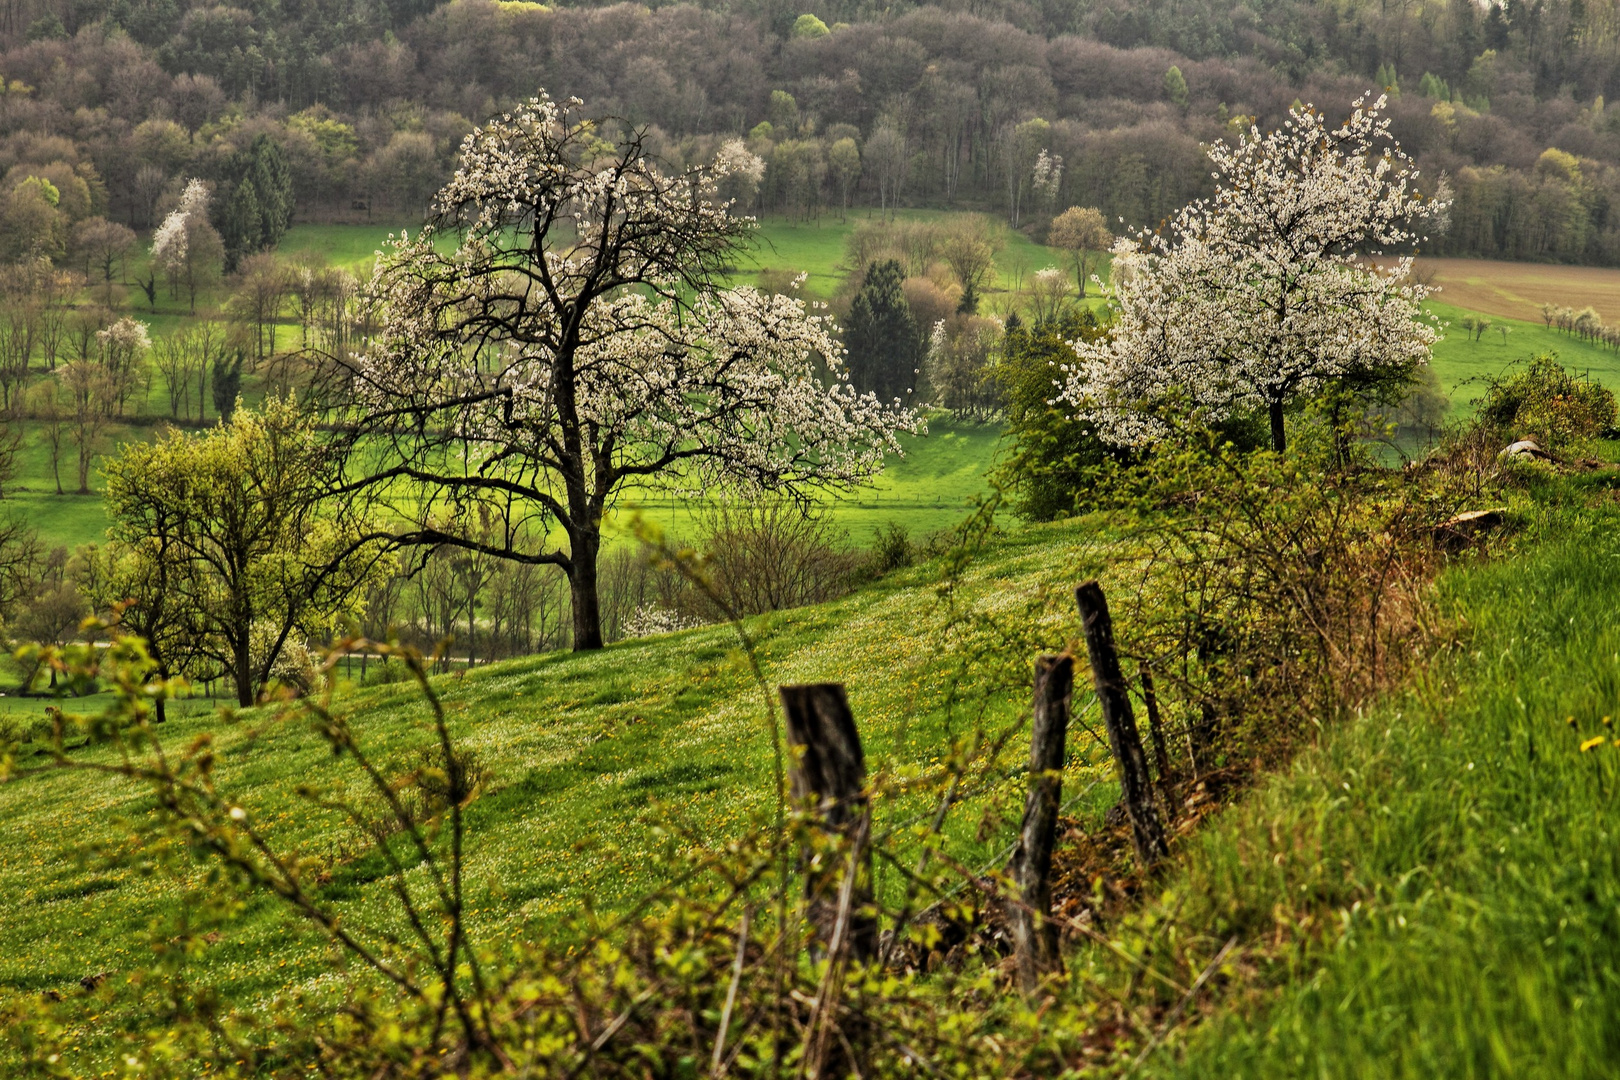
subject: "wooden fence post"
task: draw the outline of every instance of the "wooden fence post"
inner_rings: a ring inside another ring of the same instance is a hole
[[[842,684],[782,685],[778,690],[786,713],[788,744],[796,750],[789,770],[793,798],[818,813],[825,831],[848,838],[849,849],[842,866],[808,867],[806,886],[812,922],[824,947],[833,955],[844,951],[861,960],[876,955],[877,922],[871,913],[870,805],[865,790],[864,754]]]
[[[1061,771],[1064,765],[1073,676],[1073,657],[1066,655],[1040,655],[1035,664],[1029,788],[1020,836],[1009,869],[1019,894],[1010,918],[1019,982],[1025,992],[1034,991],[1042,974],[1062,972],[1056,925],[1050,921],[1051,891],[1050,872],[1061,800]]]
[[[1144,662],[1140,666],[1140,674],[1144,704],[1148,717],[1149,731],[1155,757],[1155,769],[1158,778],[1159,790],[1166,816],[1174,818],[1174,796],[1167,745],[1164,736],[1151,666]]]
[[[1138,860],[1146,867],[1169,853],[1161,821],[1154,804],[1148,767],[1116,650],[1108,604],[1099,583],[1093,579],[1079,586],[1075,595],[1083,623],[1096,691],[1120,776],[1123,800],[1131,826]]]

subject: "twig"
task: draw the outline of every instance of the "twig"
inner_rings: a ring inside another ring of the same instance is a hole
[[[724,1047],[731,1017],[734,1007],[745,962],[745,956],[750,926],[751,909],[745,907],[742,917],[737,950],[731,979],[722,1011],[711,1064],[711,1072],[716,1078],[723,1075],[723,1063]]]
[[[1157,1047],[1184,1012],[1194,997],[1218,968],[1237,943],[1238,938],[1233,935],[1200,974],[1159,1028],[1156,1033],[1135,1060],[1126,1076],[1134,1075],[1147,1058]]]

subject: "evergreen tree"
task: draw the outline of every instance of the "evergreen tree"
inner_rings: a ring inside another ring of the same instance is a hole
[[[1165,95],[1171,102],[1180,107],[1184,108],[1188,105],[1189,97],[1189,90],[1183,74],[1178,66],[1172,65],[1166,72],[1164,79]]]
[[[294,206],[294,197],[291,171],[281,146],[267,135],[261,135],[254,141],[248,177],[252,182],[258,201],[260,216],[260,242],[265,249],[276,247],[284,236],[291,222]]]
[[[211,396],[220,422],[228,424],[235,411],[240,390],[245,353],[239,346],[233,351],[221,352],[213,361]]]
[[[915,385],[923,348],[923,339],[903,292],[904,270],[896,260],[870,263],[863,285],[853,301],[845,337],[851,381],[859,390],[875,392],[882,400],[908,395]]]
[[[225,248],[225,269],[227,273],[234,272],[243,257],[261,249],[263,236],[261,229],[262,213],[255,186],[251,180],[244,180],[237,185],[225,207],[220,232]]]

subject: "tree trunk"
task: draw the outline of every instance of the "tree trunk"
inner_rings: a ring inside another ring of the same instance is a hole
[[[1271,402],[1268,407],[1271,433],[1272,449],[1280,454],[1286,451],[1286,436],[1284,419],[1283,406],[1281,402]]]
[[[250,707],[255,704],[250,649],[250,638],[244,630],[241,640],[233,643],[233,672],[237,686],[237,698],[239,706],[245,708]]]
[[[587,527],[571,534],[571,566],[568,573],[570,583],[573,613],[574,651],[597,650],[604,646],[598,590],[598,559],[601,539],[599,529]]]

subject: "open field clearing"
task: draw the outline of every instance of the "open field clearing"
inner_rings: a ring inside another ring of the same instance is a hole
[[[1505,373],[1512,364],[1543,353],[1556,354],[1565,365],[1589,373],[1593,380],[1620,391],[1620,354],[1606,346],[1546,327],[1540,322],[1496,317],[1491,328],[1477,338],[1460,324],[1472,312],[1448,303],[1432,302],[1426,307],[1447,324],[1444,339],[1434,346],[1432,363],[1450,400],[1450,414],[1454,417],[1468,413],[1472,401],[1484,393],[1484,380]],[[1505,339],[1498,328],[1507,327]]]

